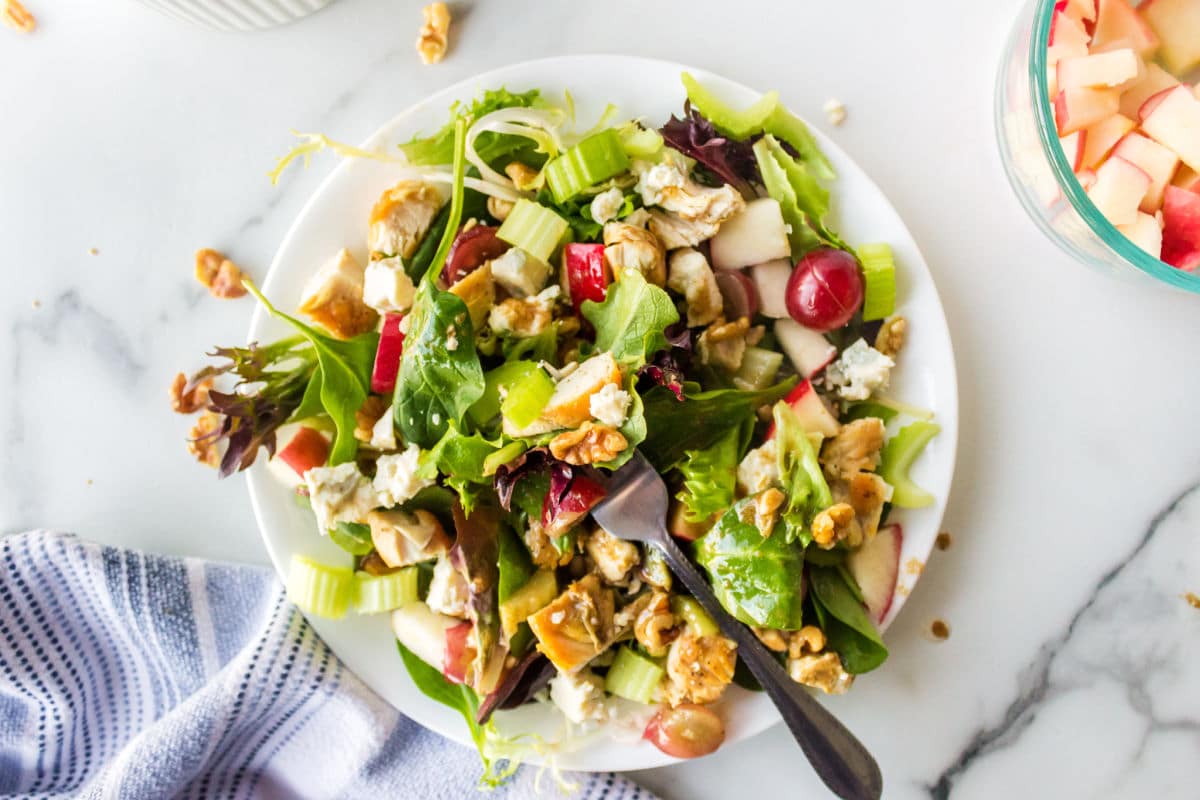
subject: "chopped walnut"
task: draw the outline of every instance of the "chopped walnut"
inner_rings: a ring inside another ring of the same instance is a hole
[[[524,542],[535,565],[543,568],[552,569],[567,565],[572,560],[573,550],[568,548],[565,552],[559,551],[554,541],[541,524],[540,520],[531,519],[523,536]]]
[[[221,458],[217,435],[223,424],[222,417],[211,411],[206,411],[197,421],[190,431],[187,443],[187,450],[196,457],[197,461],[210,467],[215,468],[219,466]]]
[[[765,490],[756,496],[753,502],[754,524],[764,538],[770,536],[779,519],[779,510],[787,497],[779,490],[772,487]]]
[[[791,678],[798,683],[820,689],[828,694],[844,694],[853,683],[854,677],[846,672],[838,655],[833,652],[826,652],[816,655],[807,655],[788,660],[788,672]]]
[[[862,531],[864,541],[870,541],[877,532],[884,504],[892,498],[893,488],[883,479],[874,473],[862,472],[853,476],[846,482],[833,482],[830,486],[835,502],[849,504],[854,510],[858,524]]]
[[[752,630],[762,643],[770,650],[774,652],[784,652],[788,650],[789,642],[787,632],[776,629],[754,627]]]
[[[186,376],[182,373],[178,373],[172,382],[169,392],[172,410],[182,414],[192,414],[202,409],[206,406],[213,381],[212,377],[206,378],[190,386]]]
[[[440,62],[443,58],[446,52],[448,44],[448,32],[451,21],[451,14],[445,2],[436,2],[423,7],[424,23],[419,32],[416,48],[424,64],[428,65]]]
[[[744,317],[727,323],[721,317],[700,334],[697,345],[702,363],[709,364],[734,371],[740,368],[747,347],[746,336],[750,328],[749,318]]]
[[[508,217],[514,207],[515,203],[493,196],[489,196],[487,200],[487,205],[488,213],[496,219],[502,222]]]
[[[519,338],[535,336],[545,330],[553,320],[553,304],[543,302],[536,296],[522,299],[508,298],[492,308],[487,319],[489,324],[494,332]]]
[[[904,316],[896,316],[885,322],[876,337],[875,342],[875,349],[894,360],[906,341],[908,323]]]
[[[667,664],[667,674],[670,680],[667,690],[667,697],[672,706],[687,702],[705,704],[717,700],[731,681],[736,664],[736,643],[721,636],[701,636],[685,631],[670,646]]]
[[[365,443],[371,443],[374,427],[383,416],[388,412],[390,405],[386,398],[376,395],[369,395],[355,414],[356,425],[353,436],[359,441]]]
[[[243,296],[248,292],[242,283],[245,276],[244,272],[223,254],[209,247],[195,252],[195,278],[208,289],[211,295],[220,299],[235,299]]]
[[[540,189],[543,179],[540,171],[518,161],[511,161],[504,169],[505,174],[513,181],[515,187],[521,191],[529,191]]]
[[[838,434],[825,442],[821,450],[820,459],[825,476],[831,481],[844,480],[862,471],[874,471],[878,465],[885,438],[885,429],[882,420],[874,417],[866,417],[843,426]]]
[[[554,437],[549,444],[550,453],[557,459],[576,466],[598,463],[609,461],[629,446],[626,438],[616,429],[604,424],[587,421],[577,430],[563,432]]]
[[[612,271],[614,278],[618,281],[625,270],[635,270],[641,273],[647,281],[661,288],[665,286],[667,277],[665,250],[654,233],[626,222],[610,222],[604,226],[603,235],[605,247],[604,253],[605,259]]]
[[[848,503],[838,503],[818,513],[814,518],[811,527],[814,541],[823,549],[831,549],[844,539],[851,547],[858,547],[862,542],[862,531],[857,521],[854,510]]]
[[[1184,596],[1187,603],[1193,608],[1200,609],[1200,596],[1192,592],[1187,592]]]
[[[605,581],[611,584],[622,584],[640,561],[639,553],[635,544],[615,537],[602,528],[597,527],[584,541],[584,550],[591,559],[597,571]]]
[[[826,643],[826,638],[822,630],[813,625],[807,625],[792,633],[789,639],[787,650],[789,658],[798,659],[805,655],[817,654],[824,650]]]
[[[2,12],[0,16],[8,27],[22,33],[31,33],[36,27],[36,18],[17,0],[4,0]]]
[[[642,645],[651,656],[658,657],[666,655],[670,644],[676,636],[678,621],[670,608],[669,596],[666,592],[654,591],[649,597],[649,602],[638,615],[634,627],[635,636],[638,643]]]

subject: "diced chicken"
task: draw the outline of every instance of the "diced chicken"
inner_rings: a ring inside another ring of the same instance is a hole
[[[605,258],[616,280],[620,280],[621,274],[627,270],[635,270],[641,273],[648,282],[660,287],[665,286],[666,276],[665,251],[655,234],[638,226],[624,222],[611,222],[605,225],[603,233],[605,248]]]
[[[658,206],[685,220],[717,225],[744,210],[745,202],[740,193],[731,186],[709,187],[700,185],[688,176],[686,162],[678,151],[666,150],[660,163],[652,164],[636,159],[630,167],[638,179],[636,190],[641,194],[645,207]]]
[[[687,311],[687,323],[690,328],[711,324],[721,314],[723,307],[723,299],[714,274],[704,255],[698,251],[690,248],[676,250],[671,255],[669,261],[669,275],[667,286],[685,296]]]
[[[821,450],[820,459],[825,476],[831,481],[845,479],[863,471],[874,471],[879,463],[886,433],[882,420],[871,416],[844,425],[836,436],[826,440]]]
[[[470,598],[470,588],[465,577],[453,567],[448,557],[442,555],[435,564],[425,603],[433,610],[453,617],[467,618],[467,604]]]
[[[299,310],[307,315],[337,338],[347,339],[374,329],[378,320],[378,313],[363,302],[364,269],[347,250],[343,249],[329,262],[318,270],[309,281],[305,288]]]
[[[624,194],[620,188],[612,187],[594,197],[590,204],[590,212],[593,220],[598,223],[603,224],[616,219],[624,200]]]
[[[649,211],[649,228],[667,250],[688,247],[694,247],[714,237],[720,228],[717,224],[694,220],[685,220],[676,215],[658,210]]]
[[[372,209],[369,218],[368,247],[373,259],[395,256],[407,259],[412,257],[443,203],[441,195],[434,185],[417,181],[403,180],[382,194]]]
[[[819,689],[828,694],[843,694],[848,691],[855,677],[846,672],[838,655],[832,651],[815,655],[807,655],[788,660],[788,672],[790,677],[798,683]]]
[[[585,551],[592,561],[597,571],[608,584],[620,584],[626,580],[640,560],[637,548],[633,543],[614,537],[602,528],[596,528],[587,538],[584,544]]]
[[[378,505],[378,499],[370,480],[361,473],[355,463],[349,462],[330,467],[311,467],[304,474],[304,480],[308,489],[310,504],[317,518],[318,529],[324,534],[338,522],[363,522],[371,510]]]
[[[736,664],[736,643],[721,636],[699,636],[685,630],[670,646],[667,663],[667,675],[670,681],[667,688],[667,696],[672,706],[688,702],[703,704],[713,702],[719,698],[732,680]]]
[[[371,511],[366,518],[371,530],[372,542],[378,555],[388,567],[397,568],[430,560],[446,554],[450,548],[451,542],[438,519],[432,513],[422,509],[411,511],[400,509]]]
[[[524,298],[538,294],[546,287],[551,271],[550,266],[517,247],[512,247],[503,254],[490,262],[494,281],[515,297]]]
[[[554,601],[528,619],[531,629],[538,641],[538,649],[561,671],[570,673],[579,670],[612,643],[615,597],[612,590],[603,588],[598,577],[593,574],[573,583]]]
[[[588,669],[584,669],[574,673],[561,671],[549,682],[550,696],[551,700],[571,722],[578,724],[590,720],[602,720],[607,718],[608,710],[603,678]]]
[[[490,261],[464,276],[448,289],[462,300],[467,307],[473,329],[478,330],[487,320],[495,301],[495,288]]]
[[[411,306],[415,295],[415,287],[411,279],[404,270],[402,261],[397,257],[370,262],[364,271],[363,302],[381,314],[406,312]]]
[[[697,341],[697,349],[702,363],[723,368],[729,371],[735,371],[741,367],[747,345],[747,335],[751,333],[748,317],[730,322],[719,319],[702,332]]]

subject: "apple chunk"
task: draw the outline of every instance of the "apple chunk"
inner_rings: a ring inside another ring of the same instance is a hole
[[[1087,194],[1102,215],[1115,226],[1128,225],[1135,222],[1142,200],[1151,184],[1151,178],[1144,171],[1122,158],[1112,157],[1097,170],[1095,184],[1088,189]]]
[[[1137,246],[1157,259],[1161,256],[1163,235],[1163,230],[1158,217],[1139,212],[1134,223],[1128,225],[1118,226],[1118,230]]]
[[[1056,6],[1067,16],[1082,23],[1094,22],[1098,14],[1097,0],[1061,0]]]
[[[1200,173],[1186,166],[1182,166],[1177,173],[1171,184],[1185,190],[1200,193]]]
[[[1165,188],[1171,181],[1180,164],[1178,156],[1170,149],[1138,133],[1130,133],[1119,142],[1113,152],[1113,156],[1122,158],[1144,171],[1151,179],[1151,184],[1140,206],[1141,211],[1152,214],[1161,208]]]
[[[786,289],[794,266],[789,259],[778,259],[756,265],[750,270],[760,302],[760,314],[773,319],[785,319],[790,317],[786,304]]]
[[[1067,161],[1071,166],[1072,171],[1077,171],[1082,168],[1088,130],[1084,129],[1075,132],[1066,137],[1060,138],[1060,143],[1063,149]]]
[[[727,270],[738,269],[776,259],[789,257],[791,253],[786,227],[779,203],[771,198],[761,198],[748,203],[741,213],[723,223],[710,243],[711,262],[713,267]]]
[[[1144,103],[1151,97],[1165,90],[1179,85],[1180,81],[1156,63],[1147,63],[1140,78],[1127,87],[1123,87],[1120,103],[1120,113],[1131,118],[1138,118],[1139,112]]]
[[[1118,40],[1128,40],[1139,54],[1145,55],[1153,53],[1159,47],[1159,41],[1154,32],[1139,16],[1136,10],[1125,0],[1099,0],[1098,13],[1091,44],[1093,48]]]
[[[1056,98],[1054,108],[1056,125],[1060,137],[1064,137],[1098,122],[1118,112],[1120,104],[1120,95],[1115,89],[1071,88],[1060,90]]]
[[[898,580],[903,541],[903,533],[900,524],[891,524],[880,529],[874,538],[858,550],[851,553],[846,560],[846,566],[862,592],[864,603],[873,622],[878,625],[883,621],[892,605]]]
[[[1200,102],[1186,86],[1180,85],[1164,91],[1148,99],[1139,112],[1143,131],[1156,141],[1175,152],[1183,162],[1193,169],[1200,170]]]
[[[1124,48],[1113,51],[1072,58],[1065,58],[1058,62],[1058,87],[1060,91],[1075,88],[1109,88],[1119,86],[1137,77],[1139,70],[1139,59],[1132,49]]]
[[[1145,0],[1139,8],[1142,17],[1158,37],[1161,43],[1160,55],[1170,70],[1181,75],[1200,64],[1200,4],[1193,0]]]
[[[792,409],[804,430],[809,433],[818,434],[824,437],[832,437],[838,434],[840,425],[825,403],[813,388],[809,381],[805,380],[792,389],[784,400]],[[770,422],[764,437],[771,439],[774,435],[775,429],[774,422]]]
[[[828,342],[821,333],[803,326],[788,317],[775,322],[774,331],[782,349],[792,362],[797,372],[804,378],[810,378],[830,363],[837,357],[837,348]]]
[[[1120,140],[1137,126],[1132,119],[1119,114],[1115,114],[1085,129],[1086,134],[1080,166],[1085,169],[1095,169],[1106,159]]]
[[[1180,269],[1190,271],[1200,267],[1200,194],[1172,186],[1167,188],[1164,196],[1163,215],[1164,223],[1161,259],[1167,263]]]

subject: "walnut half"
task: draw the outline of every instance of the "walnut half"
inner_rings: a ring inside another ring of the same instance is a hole
[[[36,18],[17,0],[3,0],[3,6],[0,17],[8,27],[22,33],[31,33],[36,27]]]
[[[182,414],[191,414],[201,410],[207,405],[210,390],[213,384],[213,378],[205,378],[189,388],[187,378],[184,373],[178,373],[172,382],[169,392],[172,410]]]
[[[448,32],[451,21],[451,14],[445,2],[436,2],[423,7],[424,23],[420,30],[416,45],[416,49],[424,64],[428,65],[440,62],[445,55],[448,45]]]
[[[610,426],[589,421],[584,423],[579,429],[563,432],[550,441],[549,448],[552,455],[557,459],[573,465],[578,466],[609,461],[629,446],[623,434]]]
[[[248,292],[242,283],[245,275],[241,269],[220,252],[209,248],[198,250],[195,256],[195,275],[197,280],[206,287],[213,296],[222,299],[235,299],[243,296]]]

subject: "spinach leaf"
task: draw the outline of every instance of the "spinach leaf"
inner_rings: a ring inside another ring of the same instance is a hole
[[[787,403],[778,402],[773,411],[776,428],[777,462],[785,493],[788,499],[781,515],[788,541],[800,541],[806,545],[811,539],[810,525],[814,515],[833,504],[831,493],[818,460],[817,452],[799,418]]]
[[[427,448],[432,448],[447,431],[451,422],[461,425],[468,408],[485,393],[482,367],[473,342],[473,331],[466,305],[454,294],[438,290],[429,282],[424,282],[419,290],[410,316],[411,322],[402,357],[393,406],[394,420],[405,441]],[[457,345],[452,351],[447,345],[452,328]]]
[[[745,498],[727,511],[710,531],[696,542],[696,560],[708,571],[714,590],[723,607],[741,621],[755,626],[793,630],[802,627],[803,550],[798,544],[788,541],[777,532],[765,538],[754,525],[752,498]]]
[[[425,457],[426,463],[436,465],[436,469],[445,477],[445,482],[458,493],[466,513],[470,514],[480,494],[491,487],[491,477],[485,473],[487,458],[502,448],[502,440],[490,441],[478,433],[467,435],[460,432],[454,423],[450,423],[446,432]]]
[[[321,400],[320,394],[323,383],[323,375],[319,364],[317,364],[307,385],[300,404],[293,412],[288,421],[293,422],[309,419],[325,412]]]
[[[596,329],[596,346],[599,351],[611,350],[618,363],[635,370],[645,364],[649,356],[667,346],[665,329],[679,320],[678,313],[669,295],[662,289],[647,282],[641,274],[634,270],[627,270],[607,290],[604,302],[583,301],[581,308],[582,314]]]
[[[823,620],[823,626],[829,648],[839,654],[846,670],[853,674],[860,674],[876,668],[886,660],[888,652],[877,630],[867,615],[866,610],[856,596],[857,592],[849,586],[844,572],[836,567],[809,566],[809,577],[814,601]]]
[[[729,389],[693,392],[689,386],[682,403],[668,387],[654,386],[643,398],[647,435],[640,448],[659,472],[665,472],[679,464],[685,457],[687,451],[704,450],[711,446],[732,427],[754,424],[755,413],[758,408],[781,399],[792,389],[796,381],[794,377],[764,390],[748,391]]]
[[[338,340],[303,323],[291,316],[278,311],[252,283],[247,282],[246,286],[271,314],[295,328],[312,344],[317,356],[321,381],[319,393],[321,404],[336,426],[336,435],[329,457],[329,464],[334,465],[353,460],[357,453],[358,443],[354,436],[356,425],[356,412],[360,409],[368,394],[375,353],[378,345],[378,333],[371,332],[346,340]],[[311,382],[304,392],[307,399],[311,388]]]
[[[706,520],[714,514],[729,508],[734,502],[737,466],[740,455],[739,448],[743,426],[732,426],[708,448],[688,451],[678,467],[683,477],[683,487],[677,497],[686,507],[686,517],[689,521],[698,522]]]
[[[397,640],[397,647],[407,671],[419,691],[431,699],[459,712],[466,720],[472,739],[480,753],[486,767],[490,768],[490,761],[484,752],[486,730],[475,721],[480,701],[475,692],[464,684],[455,684],[448,681],[440,671],[425,662]]]

